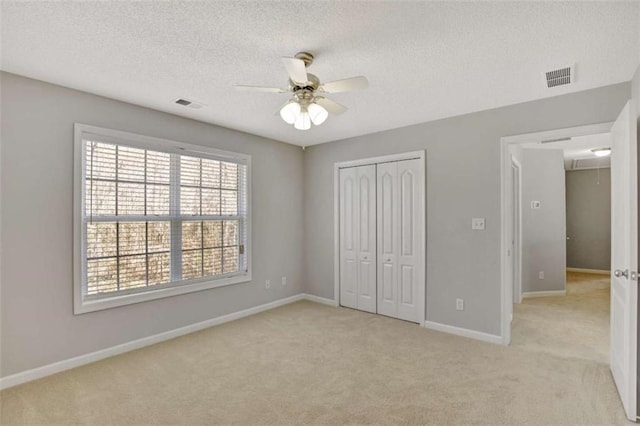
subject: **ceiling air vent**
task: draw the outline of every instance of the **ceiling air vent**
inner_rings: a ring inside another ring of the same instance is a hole
[[[574,66],[567,66],[565,67],[559,68],[545,73],[546,81],[548,89],[549,88],[573,83],[575,79],[574,76]]]
[[[559,138],[553,139],[543,140],[539,143],[544,144],[553,143],[569,141],[573,138],[570,137],[567,137],[563,138]]]
[[[175,101],[175,103],[184,106],[186,106],[193,109],[198,109],[203,108],[204,104],[193,101],[184,98],[180,98]]]
[[[602,168],[610,168],[610,157],[602,158],[595,158],[591,157],[589,158],[585,158],[573,159],[567,169],[570,170],[584,170]]]

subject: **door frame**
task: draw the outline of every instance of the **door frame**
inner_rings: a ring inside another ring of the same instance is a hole
[[[333,306],[340,306],[340,229],[339,179],[339,173],[340,169],[367,165],[373,165],[382,163],[399,161],[416,159],[420,160],[421,170],[423,170],[424,187],[425,191],[421,199],[424,218],[421,237],[424,245],[424,267],[423,276],[424,296],[422,302],[422,319],[419,324],[423,327],[426,320],[426,291],[427,269],[426,218],[426,194],[427,190],[426,181],[426,157],[424,149],[418,151],[414,151],[360,159],[338,162],[334,163],[334,287]]]
[[[512,200],[512,213],[514,213],[512,228],[514,234],[512,239],[513,243],[513,256],[512,265],[515,271],[512,271],[512,274],[515,278],[515,282],[512,283],[514,287],[514,298],[515,303],[522,303],[522,245],[521,241],[522,237],[522,167],[520,163],[516,158],[511,157],[511,167],[517,177],[517,185],[512,185],[512,195],[518,199]],[[514,319],[512,314],[509,321]]]
[[[502,137],[500,141],[501,183],[501,234],[500,243],[501,249],[500,253],[501,263],[501,337],[503,345],[509,345],[511,340],[511,317],[513,310],[513,290],[514,286],[511,269],[513,264],[509,249],[512,237],[510,228],[512,211],[510,207],[512,182],[511,177],[512,156],[509,152],[510,146],[551,139],[558,139],[610,132],[614,122],[607,122],[595,124],[537,132]]]

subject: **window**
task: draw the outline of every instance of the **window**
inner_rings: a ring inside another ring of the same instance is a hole
[[[249,183],[250,161],[249,156],[105,129],[76,124],[76,214],[75,263],[76,271],[74,303],[77,314],[250,280],[249,219]]]

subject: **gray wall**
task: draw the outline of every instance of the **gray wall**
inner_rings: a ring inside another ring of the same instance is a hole
[[[566,225],[568,238],[567,242],[567,267],[601,270],[610,270],[611,253],[611,177],[609,168],[599,169],[566,171]]]
[[[610,121],[615,119],[631,93],[629,82],[616,85],[500,108],[309,147],[304,156],[305,190],[305,284],[308,292],[322,297],[333,298],[333,267],[333,166],[335,162],[422,149],[426,149],[427,212],[427,318],[431,321],[499,335],[501,294],[500,273],[500,137],[505,136]],[[486,217],[485,232],[471,230],[471,217]],[[465,298],[465,311],[455,311],[455,298]]]
[[[303,154],[300,148],[259,137],[199,122],[9,74],[1,73],[0,80],[2,117],[1,130],[1,242],[2,260],[1,283],[1,354],[0,375],[5,376],[258,305],[302,292]],[[75,316],[72,307],[73,122],[83,123],[250,154],[253,161],[252,202],[253,282],[245,283]],[[271,279],[277,284],[265,291],[264,279]],[[288,287],[279,286],[281,275],[288,276]]]
[[[522,211],[522,292],[556,291],[565,289],[566,251],[565,224],[565,176],[563,150],[531,149],[522,149],[521,189]],[[530,203],[535,200],[541,203],[540,209],[532,209]],[[544,279],[539,278],[540,271],[544,273]]]

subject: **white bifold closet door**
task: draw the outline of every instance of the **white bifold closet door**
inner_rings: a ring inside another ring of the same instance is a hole
[[[414,322],[422,322],[425,296],[424,279],[424,243],[422,239],[424,222],[424,173],[420,170],[421,161],[417,159],[377,164],[377,244],[378,260],[377,311],[381,314]]]
[[[361,166],[341,169],[339,175],[340,209],[340,305],[374,313],[376,312],[376,175],[376,165]]]

